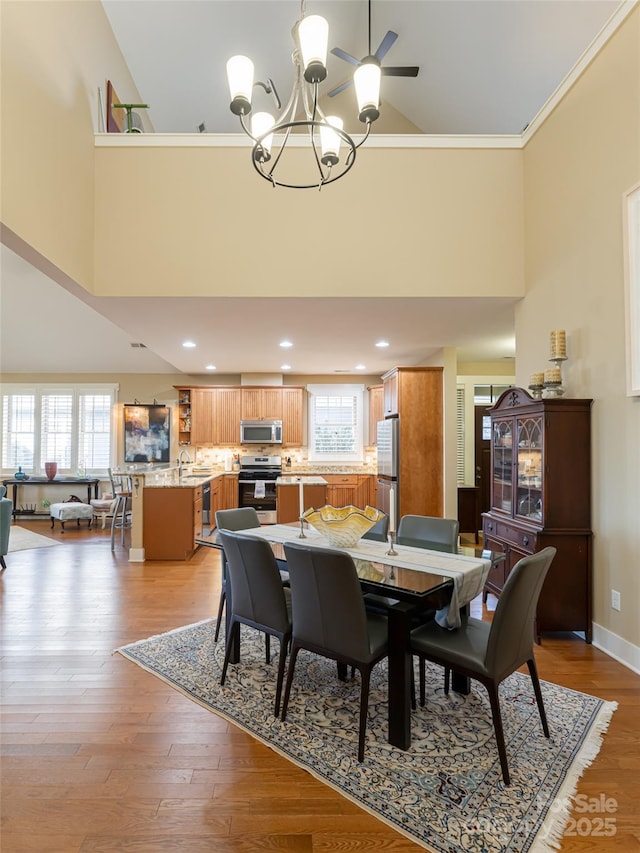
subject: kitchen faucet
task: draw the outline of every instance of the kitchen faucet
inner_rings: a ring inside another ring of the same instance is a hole
[[[192,461],[187,450],[182,448],[179,453],[178,459],[179,477],[180,479],[182,476],[183,464],[192,464]],[[186,460],[182,457],[186,454]]]

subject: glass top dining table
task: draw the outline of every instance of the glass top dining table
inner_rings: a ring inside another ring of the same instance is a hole
[[[490,568],[505,558],[504,554],[471,547],[459,547],[457,555],[395,544],[391,554],[387,542],[362,539],[352,548],[341,548],[352,556],[363,592],[376,594],[376,601],[387,611],[389,638],[388,671],[388,741],[395,746],[406,751],[411,745],[411,674],[412,660],[408,640],[413,616],[421,611],[437,611],[439,616],[453,610],[451,620],[454,624],[459,613],[481,591]],[[284,544],[289,541],[316,547],[334,547],[312,528],[304,527],[305,538],[300,538],[300,526],[275,524],[238,531],[270,541],[277,559],[284,559]],[[196,539],[196,545],[220,548],[217,531],[213,530],[210,535]],[[452,684],[454,690],[465,694],[469,689],[468,680],[454,673]],[[227,601],[226,618],[229,622],[231,609]]]

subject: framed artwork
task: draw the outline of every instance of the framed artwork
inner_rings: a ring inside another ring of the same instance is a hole
[[[623,204],[625,279],[626,343],[627,349],[627,396],[640,396],[640,182],[623,194]]]
[[[124,405],[124,461],[130,463],[154,463],[169,462],[170,456],[170,435],[171,413],[170,407],[162,405],[135,405]]]

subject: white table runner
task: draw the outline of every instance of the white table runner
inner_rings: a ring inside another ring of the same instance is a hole
[[[466,556],[395,544],[396,556],[387,556],[388,544],[374,540],[360,539],[355,548],[343,549],[355,559],[365,560],[391,566],[429,573],[452,579],[454,587],[449,605],[436,613],[436,621],[443,627],[451,629],[460,627],[460,608],[466,605],[482,591],[491,565],[490,559]],[[313,529],[305,528],[306,539],[299,539],[299,529],[284,524],[247,529],[242,532],[258,536],[270,542],[284,544],[288,542],[306,544],[324,548],[335,548],[328,540]]]

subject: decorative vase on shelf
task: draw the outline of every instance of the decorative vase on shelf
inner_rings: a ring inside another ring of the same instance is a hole
[[[46,462],[44,466],[46,475],[49,480],[53,480],[57,473],[57,462]]]
[[[14,479],[19,480],[25,480],[27,479],[27,475],[22,471],[22,467],[20,466],[19,466],[17,471],[14,476]]]

